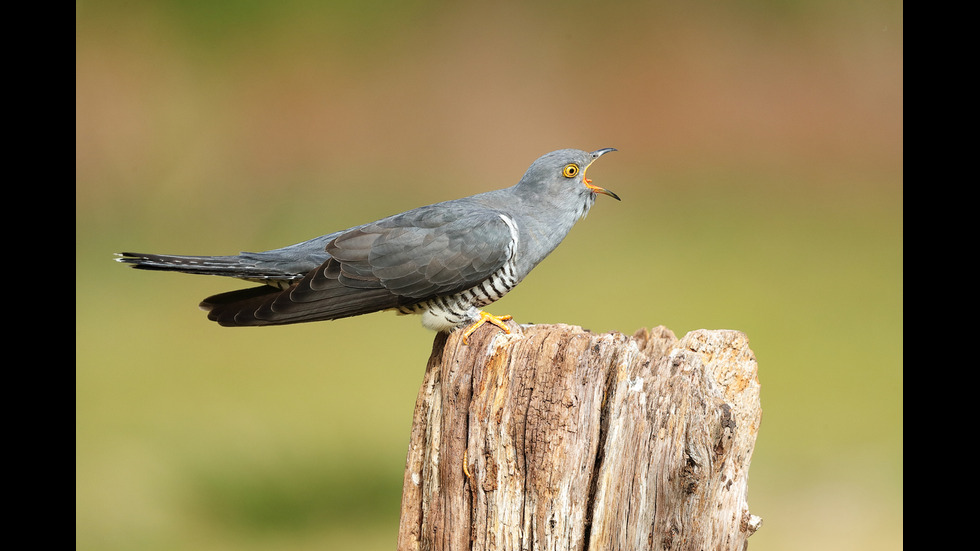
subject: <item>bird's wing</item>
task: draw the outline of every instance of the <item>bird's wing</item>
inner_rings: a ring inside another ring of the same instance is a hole
[[[331,258],[285,291],[257,288],[220,294],[205,300],[201,306],[209,311],[209,318],[225,325],[274,325],[342,318],[411,304],[433,297],[462,291],[481,283],[506,263],[515,248],[512,228],[499,212],[476,205],[458,203],[450,206],[437,205],[421,208],[352,229],[339,235],[325,246]]]

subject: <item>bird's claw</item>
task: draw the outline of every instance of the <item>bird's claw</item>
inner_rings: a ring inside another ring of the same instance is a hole
[[[463,344],[468,344],[467,340],[469,336],[485,323],[490,323],[497,326],[507,334],[511,333],[505,322],[512,319],[512,315],[496,316],[484,311],[480,311],[480,319],[476,321],[467,328],[464,333],[462,339]]]

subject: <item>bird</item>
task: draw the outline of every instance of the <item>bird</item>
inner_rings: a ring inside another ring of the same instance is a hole
[[[535,160],[514,186],[429,205],[277,249],[223,256],[192,256],[118,252],[116,260],[137,269],[233,277],[261,285],[212,295],[199,304],[211,320],[228,327],[281,325],[338,319],[386,310],[420,315],[423,327],[442,333],[465,328],[462,342],[486,322],[509,334],[509,315],[495,316],[481,309],[505,296],[562,242],[575,223],[587,215],[600,193],[620,201],[618,194],[593,184],[585,174],[594,161],[616,148],[603,148],[591,152],[575,149],[562,149],[548,153]]]

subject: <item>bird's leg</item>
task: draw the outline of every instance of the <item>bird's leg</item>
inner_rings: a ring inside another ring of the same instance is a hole
[[[512,316],[508,315],[500,316],[495,316],[484,311],[479,311],[480,319],[471,324],[465,331],[462,338],[463,343],[467,344],[467,338],[482,325],[488,322],[498,327],[507,334],[511,332],[504,322],[512,319]]]

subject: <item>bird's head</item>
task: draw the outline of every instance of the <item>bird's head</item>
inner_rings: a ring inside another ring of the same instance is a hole
[[[593,184],[591,179],[586,177],[586,173],[591,164],[602,155],[617,150],[613,148],[604,148],[591,152],[574,149],[565,149],[551,152],[539,158],[532,164],[516,187],[519,193],[526,194],[553,205],[567,205],[568,209],[578,211],[580,216],[586,213],[596,198],[596,194],[603,194],[620,201],[620,198],[613,192]]]

